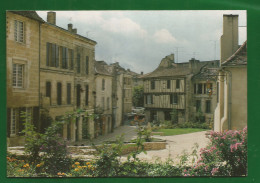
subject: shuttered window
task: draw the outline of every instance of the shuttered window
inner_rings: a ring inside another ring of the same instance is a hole
[[[80,73],[80,54],[77,54],[77,73]]]
[[[74,50],[69,49],[70,57],[70,69],[73,70],[74,68]]]
[[[57,105],[61,105],[62,103],[62,85],[59,81],[57,84]]]
[[[155,81],[153,79],[151,82],[151,89],[155,89]]]
[[[55,67],[59,67],[59,46],[55,44],[49,43],[47,41],[46,46],[46,66]]]
[[[67,69],[68,67],[68,48],[64,47],[62,47],[61,51],[62,49],[62,67],[63,69]]]
[[[167,89],[170,89],[171,87],[171,80],[167,80]]]
[[[102,79],[102,89],[104,92],[105,88],[105,79]]]
[[[86,85],[85,98],[85,105],[88,106],[88,104],[89,96],[88,98],[89,92],[89,87],[90,86]]]
[[[85,65],[86,69],[85,67],[86,71],[87,76],[89,73],[89,58],[90,57],[86,56],[86,67]]]
[[[176,81],[176,89],[179,89],[180,87],[180,80],[178,78]]]
[[[71,84],[69,83],[67,83],[67,104],[71,104]]]
[[[206,111],[205,109],[206,113],[211,113],[211,101],[210,100],[206,100]]]
[[[11,116],[10,131],[10,135],[12,136],[16,134],[16,122],[18,113],[18,109],[14,108],[12,108],[11,111]]]
[[[177,93],[173,93],[175,94],[171,94],[170,97],[170,104],[178,104],[178,97]]]
[[[201,110],[201,100],[196,100],[196,111],[199,112],[197,111]]]

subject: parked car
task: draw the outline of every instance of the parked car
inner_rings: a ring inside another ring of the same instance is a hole
[[[133,109],[132,110],[132,114],[144,114],[145,108],[143,107],[137,107]]]

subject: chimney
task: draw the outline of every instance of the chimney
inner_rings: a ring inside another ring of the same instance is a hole
[[[56,12],[47,12],[47,22],[52,24],[56,25]]]
[[[71,32],[72,32],[73,24],[69,23],[71,24],[68,24],[68,31]]]
[[[238,48],[238,15],[234,15],[230,14],[231,15],[223,15],[223,34],[221,37],[220,43],[221,55],[220,61],[221,63],[223,62],[231,56]]]
[[[75,28],[76,29],[72,29],[72,33],[77,34],[77,29]]]
[[[143,75],[143,71],[141,71],[141,75]]]

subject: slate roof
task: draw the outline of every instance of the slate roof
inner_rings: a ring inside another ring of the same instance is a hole
[[[37,11],[10,11],[8,12],[12,12],[12,13],[20,15],[28,18],[36,20],[42,23],[46,22],[35,12]]]
[[[207,79],[211,80],[215,80],[217,75],[218,75],[218,72],[219,68],[209,68],[206,66],[202,68],[200,72],[192,77],[193,81],[194,79],[203,80],[207,80]]]
[[[107,63],[103,61],[95,61],[95,73],[98,74],[110,76],[112,76],[112,70],[108,64],[107,66]]]
[[[245,41],[241,47],[230,57],[221,64],[221,66],[225,67],[226,66],[240,66],[247,65],[247,41]]]

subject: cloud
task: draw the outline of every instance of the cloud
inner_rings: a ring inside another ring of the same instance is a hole
[[[160,43],[175,43],[177,42],[176,38],[173,37],[170,32],[166,29],[160,29],[160,30],[155,32],[153,36],[153,40],[154,38],[155,42]]]
[[[143,29],[142,29],[140,25],[128,18],[124,17],[116,17],[112,18],[103,22],[102,26],[101,26],[103,30],[109,31],[114,33],[129,34],[134,34],[140,36],[144,36],[148,33]]]

